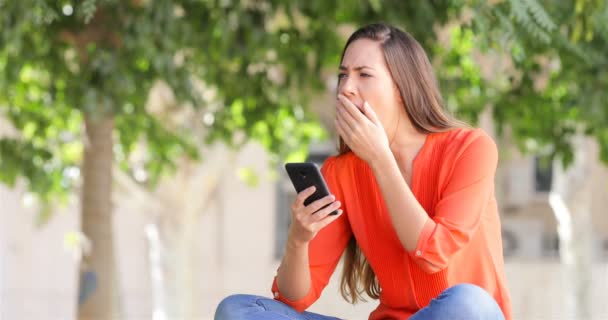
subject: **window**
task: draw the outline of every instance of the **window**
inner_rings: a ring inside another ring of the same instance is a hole
[[[546,158],[534,157],[534,171],[535,191],[540,192],[547,192],[551,191],[552,178],[553,166],[551,160],[545,159]]]

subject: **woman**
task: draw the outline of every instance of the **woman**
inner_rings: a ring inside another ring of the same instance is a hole
[[[304,206],[303,201],[315,191],[308,189],[300,193],[292,206],[292,217],[285,254],[272,285],[273,299],[248,295],[234,295],[222,300],[216,312],[215,319],[336,319],[330,317],[303,311],[317,300],[344,253],[345,257],[341,285],[342,296],[353,303],[362,298],[362,292],[379,301],[378,307],[369,315],[369,319],[511,319],[510,300],[504,276],[500,223],[494,193],[494,177],[497,164],[497,151],[494,141],[481,130],[469,128],[448,116],[444,109],[432,68],[423,49],[410,35],[389,25],[373,24],[356,31],[348,40],[342,55],[339,75],[335,125],[340,137],[340,154],[325,160],[322,172],[333,195]],[[339,215],[327,215],[340,207]]]

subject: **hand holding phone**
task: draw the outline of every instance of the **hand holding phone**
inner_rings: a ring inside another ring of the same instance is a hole
[[[298,194],[292,206],[292,222],[289,229],[288,242],[299,246],[309,242],[316,236],[317,232],[338,218],[343,210],[339,210],[341,204],[330,192],[317,166],[313,163],[288,163],[284,166]]]

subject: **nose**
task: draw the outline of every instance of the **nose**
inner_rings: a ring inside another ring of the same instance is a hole
[[[350,99],[351,98],[353,98],[356,94],[356,87],[354,81],[350,79],[351,78],[347,76],[342,79],[341,80],[339,86],[339,93],[345,96]]]

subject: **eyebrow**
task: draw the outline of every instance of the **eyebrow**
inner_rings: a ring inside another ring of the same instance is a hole
[[[356,71],[358,71],[366,68],[368,69],[372,69],[372,70],[374,69],[368,66],[362,65],[363,66],[358,66],[352,69]],[[339,68],[339,70],[348,70],[348,67],[346,66],[341,65]]]

